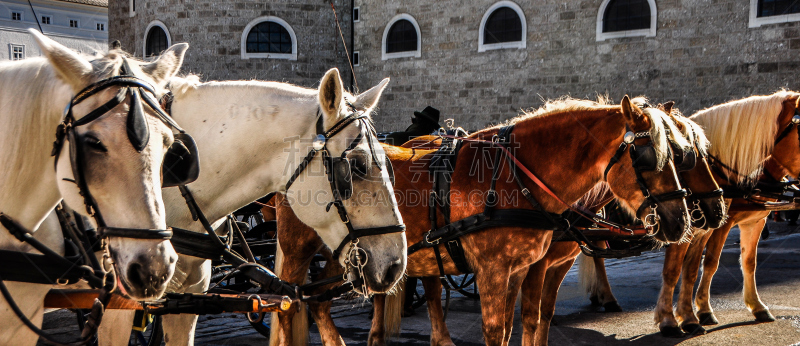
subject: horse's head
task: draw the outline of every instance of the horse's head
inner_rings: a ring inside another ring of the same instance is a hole
[[[667,114],[681,132],[680,134],[671,133],[671,142],[679,141],[679,136],[691,144],[690,151],[685,152],[673,147],[673,160],[683,185],[690,193],[686,200],[689,204],[693,227],[709,230],[721,227],[727,218],[727,208],[720,188],[713,176],[707,160],[709,143],[702,128],[691,120],[683,116],[678,109],[673,107],[674,102],[668,102],[657,107]]]
[[[671,125],[672,121],[664,121],[668,117],[663,112],[651,107],[640,107],[633,104],[626,95],[621,102],[619,110],[629,130],[623,137],[623,144],[614,155],[619,161],[608,168],[606,178],[613,193],[620,201],[623,208],[646,224],[657,228],[656,239],[665,242],[677,242],[684,238],[690,228],[690,220],[685,201],[685,193],[680,184],[669,151],[668,131],[666,127]]]
[[[772,159],[786,170],[786,173],[800,179],[800,95],[791,92],[783,101],[779,116],[777,118],[777,129],[774,147],[772,154]]]
[[[388,81],[384,80],[374,87],[356,96],[345,93],[338,69],[331,69],[322,79],[319,90],[320,117],[316,127],[317,139],[312,143],[305,143],[307,151],[317,150],[307,169],[305,177],[297,180],[288,188],[287,195],[298,218],[315,229],[326,244],[334,250],[338,261],[346,267],[350,281],[364,280],[364,286],[374,293],[381,293],[392,289],[405,272],[406,260],[406,238],[400,227],[403,223],[394,195],[391,178],[393,174],[390,164],[382,147],[378,142],[369,117]],[[364,291],[361,286],[356,284],[356,289]],[[305,200],[311,203],[297,203]]]
[[[157,99],[163,94],[166,81],[176,73],[181,65],[188,44],[174,45],[155,61],[147,63],[132,60],[120,51],[112,51],[104,56],[90,60],[34,31],[36,39],[60,80],[69,85],[76,96],[65,111],[64,122],[59,127],[59,140],[54,151],[58,186],[64,200],[76,210],[94,217],[100,233],[105,235],[106,253],[113,264],[120,286],[131,298],[147,300],[160,297],[173,274],[177,256],[169,240],[161,191],[162,183],[162,162],[174,139],[171,128],[158,116],[159,107]],[[122,80],[115,77],[121,74],[135,77]]]

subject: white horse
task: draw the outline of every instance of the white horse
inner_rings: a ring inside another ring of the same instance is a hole
[[[141,151],[135,150],[126,134],[127,127],[128,101],[120,104],[88,124],[75,128],[76,143],[64,143],[55,168],[51,153],[56,130],[73,95],[91,84],[118,74],[124,57],[114,53],[91,60],[81,56],[36,32],[31,31],[46,57],[0,64],[0,188],[0,212],[16,221],[24,228],[31,231],[41,228],[34,236],[55,250],[63,252],[64,245],[61,232],[54,218],[46,218],[62,198],[80,212],[87,213],[82,206],[84,201],[74,183],[69,147],[77,144],[86,165],[78,168],[108,227],[150,229],[166,229],[166,223],[161,190],[161,167],[164,155],[174,139],[171,129],[155,117],[153,108],[143,107],[150,139]],[[168,241],[110,237],[108,244],[116,270],[118,281],[126,284],[127,292],[132,298],[145,300],[159,297],[168,285],[162,280],[142,280],[133,276],[170,279],[175,268],[176,254]],[[175,45],[159,59],[151,63],[130,62],[131,73],[154,86],[157,94],[165,92],[163,87],[179,68],[188,45]],[[35,324],[41,326],[44,296],[52,286],[19,282],[6,282],[9,292],[24,314]],[[39,337],[21,323],[4,298],[0,303],[0,345],[34,345]],[[72,107],[74,116],[77,120],[104,104],[120,91],[120,86],[113,86]],[[36,253],[30,246],[19,241],[3,227],[0,231],[0,249]]]
[[[169,85],[175,96],[171,114],[196,139],[200,154],[201,174],[196,181],[188,185],[202,210],[209,220],[216,220],[273,191],[280,191],[287,194],[293,209],[301,220],[315,229],[328,246],[335,250],[349,232],[334,208],[326,212],[326,206],[332,201],[331,190],[319,153],[311,162],[302,177],[286,192],[285,184],[311,148],[312,140],[317,133],[316,124],[320,117],[326,130],[353,112],[352,108],[370,114],[389,80],[384,80],[374,87],[356,96],[345,93],[338,70],[332,68],[322,79],[318,90],[303,88],[283,83],[248,81],[215,82],[199,83],[190,79],[173,78]],[[402,224],[386,166],[372,165],[370,146],[365,136],[351,154],[375,179],[353,178],[354,188],[353,197],[343,202],[354,228],[378,227]],[[358,245],[370,254],[363,275],[371,292],[386,292],[392,288],[405,271],[406,241],[404,233],[393,233],[380,236],[361,237]],[[198,293],[208,290],[211,271],[210,260],[180,255],[175,276],[170,284],[170,291]],[[122,345],[128,341],[133,313],[126,311],[108,311],[101,326],[100,341],[103,345]],[[197,315],[165,315],[163,319],[164,339],[168,345],[193,345]],[[177,189],[168,188],[164,190],[168,225],[203,232],[202,226],[193,220],[184,200]],[[364,130],[358,122],[354,122],[327,142],[332,156],[337,157]],[[382,147],[373,142],[377,162],[386,162]],[[344,264],[344,255],[337,260]]]

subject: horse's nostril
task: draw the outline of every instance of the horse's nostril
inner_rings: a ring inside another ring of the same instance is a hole
[[[383,281],[386,285],[390,285],[400,278],[403,273],[403,267],[401,261],[397,261],[388,267],[385,277],[384,277]]]
[[[143,267],[140,263],[136,262],[129,266],[127,278],[129,283],[134,287],[141,287],[145,286],[145,283],[149,281],[147,273],[144,272]]]

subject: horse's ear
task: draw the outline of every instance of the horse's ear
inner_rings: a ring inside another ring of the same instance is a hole
[[[334,68],[328,71],[322,79],[319,88],[319,102],[324,115],[338,117],[340,107],[343,100],[344,94],[343,82],[342,81],[338,69]]]
[[[626,120],[630,125],[634,124],[635,118],[634,120],[635,116],[633,113],[632,106],[630,99],[628,95],[625,95],[622,99],[620,104],[623,115]]]
[[[357,109],[361,110],[365,110],[373,108],[377,103],[385,88],[388,84],[390,80],[389,78],[385,78],[377,85],[366,91],[362,93],[357,96],[354,105]]]
[[[671,114],[673,106],[674,106],[675,102],[676,101],[667,101],[667,102],[663,104],[664,112],[667,114]]]
[[[161,54],[155,61],[141,66],[142,71],[150,76],[156,84],[161,85],[165,84],[171,78],[176,75],[182,65],[185,53],[189,46],[187,43],[179,43],[170,47]]]
[[[640,124],[645,118],[640,114],[638,110],[639,108],[631,102],[631,98],[626,95],[619,104],[622,109],[622,115],[631,127],[638,127],[641,125],[647,125],[645,124]]]
[[[80,90],[88,84],[89,78],[92,73],[93,68],[89,61],[78,54],[74,51],[56,42],[33,29],[29,29],[29,33],[33,35],[41,50],[54,68],[59,78],[71,86],[76,91]]]

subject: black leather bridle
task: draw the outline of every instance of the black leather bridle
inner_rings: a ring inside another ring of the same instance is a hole
[[[626,124],[626,132],[623,140],[604,172],[604,179],[606,182],[609,171],[619,161],[627,148],[630,154],[637,183],[645,198],[645,200],[636,211],[638,216],[644,208],[650,207],[652,212],[643,219],[645,226],[657,226],[658,222],[660,218],[656,212],[658,205],[666,201],[685,198],[688,192],[683,188],[661,194],[655,195],[651,193],[642,175],[642,171],[650,171],[656,169],[656,161],[655,149],[652,143],[638,146],[633,143],[636,139],[643,138],[650,138],[650,131],[633,133]]]
[[[679,181],[684,185],[684,179],[680,172],[690,171],[695,168],[697,162],[702,161],[707,159],[707,155],[695,146],[699,143],[696,132],[694,136],[691,150],[687,152],[683,152],[671,143],[671,148],[674,152],[673,159],[678,175]],[[686,200],[690,208],[690,213],[692,226],[696,228],[707,229],[707,222],[705,213],[699,204],[700,200],[707,199],[719,198],[723,196],[723,188],[718,188],[714,190],[700,193],[687,189],[688,194]]]
[[[82,143],[77,140],[76,128],[90,123],[98,119],[109,111],[127,100],[129,105],[129,113],[127,122],[128,136],[131,143],[137,151],[142,151],[149,140],[149,134],[141,103],[143,100],[155,113],[156,117],[166,124],[182,133],[186,132],[165,112],[161,108],[155,97],[156,93],[154,88],[147,82],[139,78],[128,74],[130,69],[126,58],[123,63],[122,75],[104,79],[85,88],[74,97],[65,111],[64,119],[57,129],[56,138],[51,155],[55,157],[56,165],[65,140],[69,142],[69,150],[74,182],[77,186],[84,201],[87,213],[95,219],[98,227],[98,235],[103,238],[114,237],[141,239],[154,239],[169,240],[172,236],[172,231],[168,229],[149,229],[109,227],[106,223],[95,200],[91,194],[86,184]],[[73,114],[73,108],[90,97],[114,86],[121,88],[114,98],[77,120]]]
[[[55,159],[56,170],[60,153],[65,141],[69,141],[69,151],[74,180],[69,180],[77,185],[84,202],[87,213],[96,219],[98,235],[102,238],[113,237],[168,240],[172,237],[172,230],[108,227],[104,220],[96,202],[86,184],[82,145],[74,128],[93,122],[128,99],[129,111],[127,123],[127,133],[131,143],[137,151],[141,152],[150,138],[141,102],[143,101],[155,112],[157,117],[166,124],[185,134],[183,130],[168,114],[163,111],[155,97],[155,89],[147,82],[132,75],[128,60],[123,58],[122,75],[108,78],[89,85],[74,96],[65,110],[64,118],[57,128],[56,137],[51,154]],[[66,344],[56,340],[32,323],[16,303],[7,288],[2,277],[0,277],[0,292],[20,321],[47,343],[55,345],[85,345],[92,341],[103,315],[104,307],[111,300],[111,292],[115,289],[117,281],[114,271],[106,271],[94,256],[91,248],[81,250],[85,257],[82,262],[75,262],[59,254],[33,237],[32,233],[12,218],[0,211],[0,223],[15,237],[21,242],[29,244],[44,255],[26,254],[21,255],[40,258],[41,263],[52,263],[70,269],[63,275],[75,278],[79,277],[86,280],[92,288],[102,288],[89,314],[79,341]],[[114,86],[121,88],[114,98],[77,120],[73,114],[73,107],[94,95]],[[19,254],[12,251],[1,251],[0,256],[12,258]],[[103,252],[108,250],[107,243],[103,242]]]
[[[347,154],[359,144],[362,139],[366,138],[371,150],[371,160],[379,167],[383,166],[377,158],[374,147],[378,141],[375,129],[371,124],[367,115],[359,111],[353,106],[348,104],[352,113],[335,124],[326,131],[323,126],[323,118],[321,112],[318,113],[316,136],[312,145],[312,149],[306,156],[296,169],[285,186],[286,192],[319,152],[322,158],[328,180],[330,184],[334,200],[327,205],[328,212],[332,206],[336,208],[341,220],[347,227],[348,233],[333,253],[334,258],[338,259],[343,249],[349,242],[352,246],[349,253],[358,252],[358,239],[362,237],[404,232],[406,228],[404,224],[379,227],[359,228],[354,228],[342,201],[349,198],[343,190],[340,185],[350,179],[342,176],[343,172],[336,168],[342,160],[346,160]],[[343,130],[350,124],[356,121],[360,122],[364,128],[339,157],[332,156],[327,147],[328,140]],[[357,263],[348,256],[346,262],[357,268]],[[365,253],[363,251],[357,256],[366,263]]]

